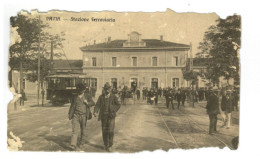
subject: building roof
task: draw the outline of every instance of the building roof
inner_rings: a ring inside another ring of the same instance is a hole
[[[123,47],[123,43],[127,41],[128,40],[113,40],[113,41],[96,44],[87,46],[84,46],[80,48],[82,51],[93,50],[111,49],[121,49],[130,48],[135,49],[140,47]],[[162,41],[157,39],[142,39],[142,41],[146,43],[146,46],[140,48],[163,48],[189,48],[190,46],[185,44],[175,43],[166,41]]]
[[[83,60],[64,60],[58,59],[60,60],[53,60],[53,69],[65,69],[69,70],[82,69],[83,64]]]

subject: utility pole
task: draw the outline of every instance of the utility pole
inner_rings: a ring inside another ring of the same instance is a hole
[[[193,61],[192,48],[192,43],[190,43],[190,70],[193,70]]]
[[[190,71],[193,71],[193,62],[192,47],[192,43],[190,43]],[[191,85],[192,89],[191,94],[191,102],[190,103],[193,108],[194,106],[194,96],[195,94],[193,86],[193,81],[191,81]]]
[[[37,82],[38,80],[37,95],[37,103],[39,107],[40,105],[40,100],[39,102],[40,98],[40,44],[41,38],[40,33],[41,35],[40,22],[40,14],[39,17],[39,30],[38,45],[38,75]]]
[[[51,58],[50,56],[51,64],[51,72],[52,74],[53,67],[53,63],[54,65],[53,60],[53,40],[51,40]]]
[[[167,86],[167,54],[165,49],[165,83],[164,88],[168,87]]]

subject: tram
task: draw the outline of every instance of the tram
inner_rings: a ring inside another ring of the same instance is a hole
[[[72,101],[72,98],[73,94],[77,93],[77,89],[76,87],[78,83],[82,83],[86,85],[88,87],[95,88],[96,90],[97,86],[97,79],[95,78],[87,77],[86,75],[82,74],[58,74],[54,75],[51,75],[46,78],[47,82],[47,100],[50,100],[50,104],[51,103],[54,105],[63,105]]]

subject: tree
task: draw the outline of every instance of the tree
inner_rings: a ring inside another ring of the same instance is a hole
[[[37,17],[31,17],[19,14],[18,16],[10,17],[10,21],[12,28],[16,28],[16,30],[21,40],[14,42],[14,44],[10,46],[10,53],[9,64],[11,72],[19,63],[20,71],[20,79],[23,80],[23,71],[28,71],[28,79],[35,82],[35,77],[38,66],[36,65],[39,52],[38,49],[40,46],[40,55],[44,62],[44,67],[41,65],[42,68],[47,67],[48,63],[47,58],[50,54],[50,47],[52,42],[54,49],[59,47],[62,48],[62,44],[64,33],[52,35],[47,32],[47,29],[50,29],[49,25],[44,23]],[[42,69],[41,76],[42,77],[40,82],[42,82],[49,71],[46,71],[46,69]],[[61,57],[63,54],[58,52],[53,55]],[[9,80],[12,80],[10,73]],[[21,86],[19,90],[23,89]],[[38,42],[40,37],[40,43]]]
[[[202,51],[197,54],[198,57],[203,55],[209,58],[207,65],[207,72],[205,76],[209,79],[214,82],[218,82],[219,77],[223,76],[229,84],[229,78],[233,78],[238,85],[240,80],[239,70],[240,72],[239,65],[239,56],[241,29],[241,17],[237,15],[233,15],[235,16],[230,16],[225,19],[217,19],[217,26],[212,26],[205,32],[203,41],[200,44],[199,49]]]
[[[51,62],[50,60],[45,58],[46,57],[41,57],[40,70],[41,87],[42,85],[43,87],[43,81],[46,79],[44,78],[50,74],[51,67],[52,69]],[[27,80],[32,81],[30,82],[35,82],[39,79],[37,79],[38,75],[38,60],[36,59],[31,62],[31,70],[28,74],[27,72]]]
[[[192,86],[196,84],[198,80],[199,73],[192,70],[190,70],[182,69],[183,77],[185,80],[191,82],[191,84]]]

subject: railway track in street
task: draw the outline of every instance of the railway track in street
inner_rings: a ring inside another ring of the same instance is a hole
[[[172,132],[167,124],[164,119],[163,116],[160,111],[159,108],[157,110],[160,115],[160,117],[164,123],[165,127],[167,128],[168,132],[171,137],[171,139],[172,139],[174,144],[178,147],[179,147],[179,145],[176,140],[175,137],[174,137]]]
[[[208,130],[207,130],[200,126],[198,122],[194,121],[185,111],[179,109],[178,112],[180,112],[180,114],[184,115],[186,120],[188,120],[190,124],[192,123],[202,131],[203,131],[205,135],[206,134],[210,136],[222,144],[226,147],[227,147],[232,150],[234,150],[234,148],[226,143],[218,137],[216,135],[212,134],[213,135],[208,134]],[[161,109],[157,107],[157,110],[164,124],[168,131],[169,135],[170,135],[172,140],[173,140],[173,142],[177,147],[182,148],[178,145],[180,145],[174,136],[174,134],[169,127],[166,122],[160,110]]]
[[[208,134],[208,130],[205,129],[198,125],[200,124],[193,120],[192,119],[185,111],[181,110],[179,111],[186,115],[187,119],[194,123],[198,128],[204,131],[205,131],[205,133],[211,136],[223,144],[227,147],[232,150],[234,150],[232,146],[229,145],[222,140],[220,138],[213,134],[212,135]]]

